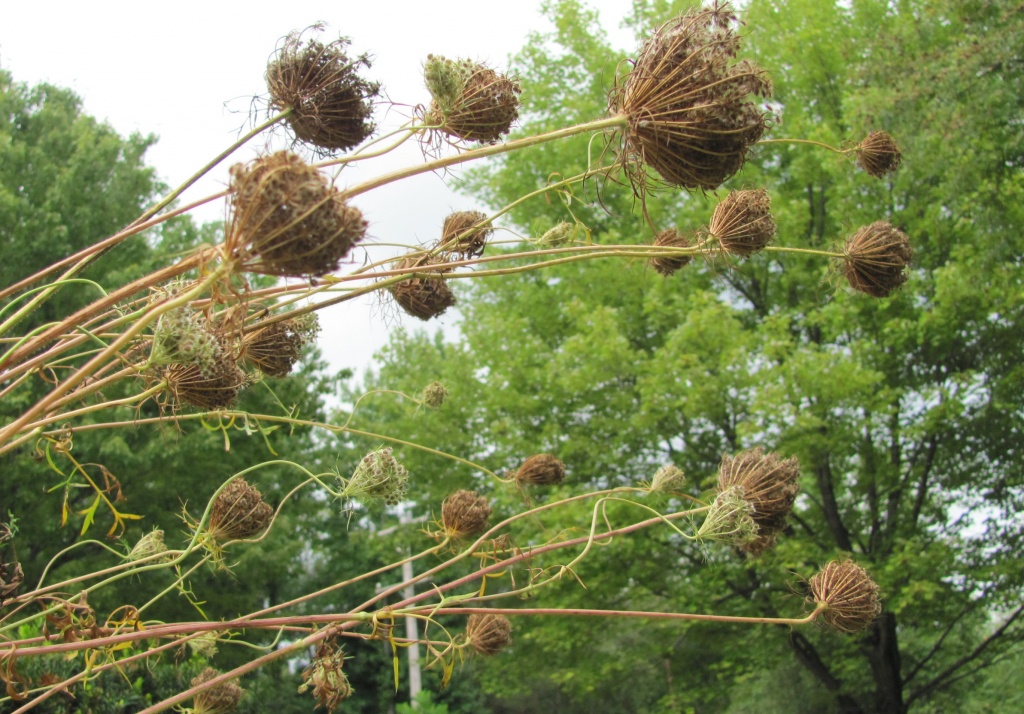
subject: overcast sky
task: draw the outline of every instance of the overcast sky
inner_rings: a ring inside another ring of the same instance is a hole
[[[351,2],[347,0],[288,0],[283,3],[188,1],[166,4],[131,1],[79,1],[0,4],[0,65],[18,81],[32,85],[43,81],[74,90],[83,100],[85,111],[123,133],[157,134],[159,141],[146,156],[166,185],[178,185],[247,130],[253,96],[265,95],[263,76],[267,61],[283,34],[323,21],[327,26],[325,37],[349,36],[355,53],[367,52],[376,59],[366,78],[381,81],[391,101],[414,105],[430,98],[422,84],[421,65],[427,54],[474,58],[503,70],[531,31],[546,31],[551,27],[541,12],[541,0],[501,3],[461,0]],[[445,214],[477,207],[472,201],[448,191],[441,176],[426,175],[356,200],[370,222],[370,234],[382,241],[412,243],[436,238]],[[420,326],[413,318],[385,321],[370,298],[325,310],[320,344],[332,368],[364,368],[392,330]],[[590,0],[616,45],[632,51],[631,36],[618,27],[631,5],[630,0]],[[266,144],[258,140],[237,153],[184,195],[186,202],[223,190],[230,164],[249,159]],[[223,201],[197,212],[200,222],[224,218]],[[406,163],[421,157],[413,147],[396,160]],[[447,314],[435,322],[450,328],[457,316]],[[373,174],[392,167],[381,166]]]

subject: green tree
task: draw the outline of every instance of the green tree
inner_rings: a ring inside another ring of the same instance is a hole
[[[788,570],[806,575],[826,559],[851,552],[877,576],[886,597],[884,613],[863,637],[833,638],[781,628],[754,632],[723,626],[662,626],[610,623],[598,632],[578,621],[523,622],[513,659],[479,672],[502,712],[613,706],[618,711],[741,710],[756,692],[781,685],[779,712],[799,700],[812,710],[899,712],[957,707],[983,670],[1015,650],[1021,639],[1022,570],[1013,553],[1022,536],[1021,389],[1021,187],[1021,15],[1013,3],[753,1],[746,8],[748,51],[773,77],[780,122],[773,133],[839,145],[883,128],[901,141],[905,166],[893,180],[875,181],[832,151],[790,144],[764,144],[731,185],[768,187],[782,243],[829,249],[860,226],[885,217],[911,235],[915,251],[913,276],[900,293],[877,301],[841,288],[842,277],[811,258],[766,254],[730,267],[693,265],[667,280],[644,265],[594,261],[478,282],[460,291],[461,340],[456,343],[415,334],[395,337],[368,385],[415,391],[434,378],[447,383],[452,401],[426,419],[381,398],[360,408],[356,422],[475,459],[495,471],[514,468],[529,454],[551,450],[567,463],[572,481],[592,486],[637,482],[668,460],[686,471],[697,496],[723,455],[760,443],[801,459],[804,489],[790,529],[772,554],[751,561],[650,534],[594,554],[579,574],[589,589],[559,589],[560,605],[776,614],[793,606],[793,594],[779,576]],[[587,7],[568,0],[548,5],[555,32],[533,38],[517,59],[532,131],[567,116],[598,116],[617,58]],[[595,183],[566,205],[539,199],[517,206],[511,220],[522,234],[536,237],[559,221],[581,219],[600,243],[648,242],[633,220],[642,208],[623,186]],[[588,145],[569,141],[511,154],[470,175],[467,189],[496,206],[585,167]],[[664,194],[642,205],[652,228],[694,229],[706,220],[718,197]],[[445,492],[472,482],[471,471],[409,452],[428,484],[416,486],[425,511]],[[668,3],[636,3],[632,24],[643,31],[670,16]],[[501,492],[504,508],[520,497]],[[674,558],[650,558],[668,548]]]

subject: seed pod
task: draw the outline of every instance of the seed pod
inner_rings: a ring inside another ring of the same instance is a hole
[[[691,262],[693,255],[685,254],[667,255],[654,257],[650,259],[649,263],[656,271],[665,276],[671,275]],[[686,248],[692,245],[691,241],[673,227],[659,232],[653,245],[661,247],[675,247]]]
[[[396,301],[407,313],[424,321],[439,316],[456,303],[456,297],[438,271],[432,271],[422,277],[412,277],[391,287],[390,291]],[[417,259],[406,259],[398,264],[397,269],[415,268],[438,264],[425,257]]]
[[[777,534],[786,527],[787,519],[799,490],[799,464],[795,458],[783,459],[774,452],[765,453],[760,446],[733,456],[724,456],[719,470],[717,487],[720,494],[738,486],[742,497],[752,508],[750,515],[757,527],[754,537],[741,544],[742,549],[752,555],[757,555],[773,545]]]
[[[488,239],[493,233],[493,229],[485,214],[479,211],[458,211],[450,214],[444,220],[439,246],[443,252],[460,256],[465,259],[482,256]]]
[[[203,690],[194,695],[194,714],[226,714],[236,709],[244,692],[240,685],[234,680],[228,680]],[[196,677],[191,680],[191,686],[195,687],[210,681],[221,675],[220,671],[209,667],[202,670]]]
[[[856,148],[857,162],[866,173],[875,178],[881,178],[890,173],[894,173],[899,169],[902,159],[902,153],[891,135],[883,131],[876,131],[870,133]]]
[[[843,271],[851,287],[874,297],[885,297],[902,285],[908,279],[905,270],[912,258],[913,252],[908,236],[885,221],[878,221],[861,228],[847,241],[843,250]]]
[[[346,204],[340,194],[321,173],[294,154],[282,151],[255,160],[248,164],[238,164],[231,168],[232,214],[227,233],[227,243],[241,268],[258,273],[280,276],[317,276],[333,272],[355,244],[364,238],[368,226],[359,209]]]
[[[294,32],[285,37],[267,68],[265,77],[270,94],[270,105],[278,111],[291,110],[287,119],[297,138],[318,148],[322,154],[348,150],[362,143],[376,129],[372,119],[374,99],[378,96],[380,84],[363,79],[358,73],[361,67],[369,68],[372,64],[366,54],[351,59],[345,50],[351,42],[345,37],[326,44],[303,38],[303,32]]]
[[[562,461],[550,454],[537,454],[526,459],[514,476],[514,480],[520,485],[557,485],[565,479],[565,467]]]
[[[841,632],[852,633],[865,629],[875,621],[881,612],[881,606],[878,586],[863,568],[850,560],[830,562],[818,573],[812,577],[809,583],[811,592],[808,600],[816,605],[826,605],[825,610],[818,616],[829,626]]]
[[[273,508],[263,500],[261,493],[242,478],[236,477],[217,495],[212,507],[208,529],[210,536],[218,543],[234,540],[250,539],[262,534],[269,526],[273,516]]]
[[[478,496],[476,492],[465,490],[459,490],[448,496],[444,501],[441,509],[443,530],[446,536],[456,540],[465,539],[479,534],[487,529],[488,521],[492,511],[490,506],[485,498]]]
[[[776,223],[770,212],[770,197],[765,189],[733,191],[716,206],[708,230],[708,235],[716,240],[723,251],[730,254],[745,257],[760,251],[772,241],[776,233]]]
[[[467,624],[466,637],[471,646],[481,655],[488,656],[496,654],[511,644],[511,622],[505,615],[499,615],[474,613],[469,616]]]
[[[451,60],[441,56],[429,55],[424,66],[424,79],[433,99],[426,114],[426,121],[439,126],[438,131],[456,138],[484,143],[493,143],[509,132],[512,124],[518,117],[519,97],[521,90],[518,81],[498,73],[482,64],[466,60]]]
[[[653,168],[666,184],[683,188],[713,190],[738,171],[744,163],[750,147],[760,139],[766,129],[768,114],[751,101],[751,96],[769,97],[772,85],[765,72],[749,61],[734,61],[740,45],[737,16],[726,3],[715,3],[711,8],[694,9],[662,26],[645,42],[625,79],[611,92],[610,112],[628,117],[628,128],[623,132],[620,159],[638,195],[649,183],[647,167]]]

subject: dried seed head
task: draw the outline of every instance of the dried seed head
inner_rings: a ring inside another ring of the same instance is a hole
[[[628,127],[623,134],[620,159],[638,195],[649,185],[648,166],[654,169],[668,185],[692,189],[714,190],[742,167],[750,147],[760,139],[766,128],[768,115],[751,100],[751,96],[769,97],[771,93],[770,79],[750,61],[734,61],[740,45],[737,17],[726,3],[715,3],[713,7],[693,10],[666,23],[643,45],[628,75],[612,93],[609,106],[613,114],[628,116]]]
[[[875,178],[881,178],[890,173],[894,173],[899,169],[902,159],[901,151],[891,135],[883,131],[876,131],[870,133],[856,148],[857,162],[866,173]]]
[[[458,211],[450,214],[444,220],[441,237],[439,245],[442,252],[459,256],[465,259],[482,256],[487,241],[493,233],[493,229],[485,214],[479,211]]]
[[[351,41],[344,37],[327,44],[303,37],[303,32],[294,32],[285,37],[267,68],[265,77],[271,97],[271,106],[278,111],[292,110],[287,119],[299,140],[311,144],[327,154],[337,150],[345,151],[358,145],[371,135],[375,128],[372,118],[374,98],[378,96],[380,84],[363,79],[357,72],[363,67],[368,68],[372,65],[366,54],[351,59],[345,51]]]
[[[673,464],[666,464],[659,468],[652,479],[649,489],[650,492],[669,492],[681,490],[685,484],[686,480],[684,472]]]
[[[718,489],[720,494],[738,486],[742,497],[752,508],[750,515],[756,525],[755,538],[740,546],[751,555],[758,555],[772,545],[777,534],[785,528],[787,519],[799,490],[799,464],[795,458],[783,460],[779,455],[773,452],[765,454],[761,447],[738,453],[735,457],[724,456],[718,473]]]
[[[908,279],[905,270],[912,258],[913,252],[907,235],[886,221],[878,221],[861,228],[848,239],[843,250],[843,271],[851,287],[874,297],[885,297],[902,285]]]
[[[231,168],[232,214],[228,230],[228,243],[242,268],[262,274],[282,276],[318,276],[334,271],[353,246],[364,238],[368,226],[359,209],[347,205],[325,176],[291,152],[277,152]]]
[[[826,605],[825,609],[819,616],[826,624],[839,631],[849,633],[856,632],[864,629],[877,619],[881,611],[881,606],[878,586],[863,568],[850,560],[830,562],[818,573],[812,577],[809,583],[811,592],[808,600],[816,605]]]
[[[332,713],[341,702],[349,698],[354,691],[343,671],[344,654],[341,649],[329,644],[323,643],[318,648],[316,655],[311,663],[302,673],[303,684],[297,689],[300,694],[311,688],[318,705],[325,708]]]
[[[216,410],[229,408],[235,401],[239,393],[248,383],[248,378],[238,366],[232,354],[227,351],[222,351],[217,360],[204,371],[204,367],[196,364],[179,364],[173,365],[164,370],[163,375],[175,406],[190,405],[205,410]]]
[[[677,255],[664,255],[651,258],[649,262],[652,267],[662,275],[667,276],[671,275],[691,262],[693,256],[689,254],[679,254]],[[687,248],[692,246],[691,241],[673,227],[659,232],[653,245],[661,247],[670,247]]]
[[[488,502],[484,497],[478,496],[476,492],[465,490],[459,490],[448,496],[444,501],[441,509],[443,530],[446,536],[456,540],[465,539],[479,534],[486,530],[491,512],[491,508]]]
[[[164,531],[160,529],[154,529],[142,537],[131,550],[127,555],[128,561],[137,561],[169,551],[164,541]]]
[[[561,222],[547,231],[534,241],[537,245],[544,248],[555,248],[560,247],[569,243],[574,239],[577,232],[577,224],[566,222]]]
[[[235,710],[244,692],[240,685],[235,680],[228,680],[201,691],[194,696],[194,714],[225,714]],[[220,671],[209,667],[202,670],[196,677],[191,680],[191,686],[195,687],[210,681],[221,675]]]
[[[421,393],[420,400],[427,407],[433,409],[439,408],[446,400],[448,396],[448,390],[442,382],[435,381],[425,387]]]
[[[154,327],[149,360],[149,365],[192,364],[198,366],[201,373],[209,375],[214,372],[224,350],[224,341],[222,336],[215,330],[208,317],[203,313],[184,306],[167,311],[161,315]]]
[[[557,485],[565,479],[565,467],[562,461],[550,454],[537,454],[526,459],[514,476],[514,480],[520,485]]]
[[[761,250],[772,241],[776,233],[776,223],[770,212],[770,197],[765,189],[733,191],[721,202],[717,205],[708,228],[708,235],[714,238],[726,253],[739,256],[748,256]]]
[[[467,625],[466,636],[468,643],[480,654],[486,656],[494,655],[511,644],[511,622],[505,615],[482,614],[474,613],[469,616]]]
[[[426,116],[428,122],[439,126],[438,131],[456,138],[484,143],[493,143],[509,132],[512,124],[518,117],[519,97],[521,90],[518,81],[499,74],[484,65],[468,60],[451,60],[441,56],[429,55],[424,66],[425,83],[433,98]]]
[[[409,476],[408,471],[394,458],[391,447],[381,447],[364,456],[343,489],[344,497],[363,500],[382,500],[388,505],[397,505],[403,498],[406,490]]]
[[[758,537],[758,527],[753,518],[754,507],[744,497],[744,489],[739,486],[733,486],[718,493],[696,535],[699,539],[719,542],[743,548]]]
[[[390,291],[396,301],[407,313],[424,321],[439,316],[456,303],[456,297],[438,271],[431,271],[422,277],[412,277],[391,287]],[[425,257],[416,259],[406,259],[399,263],[396,270],[418,268],[438,264]]]
[[[242,478],[238,477],[232,480],[215,498],[211,512],[208,530],[213,540],[218,543],[235,540],[250,539],[262,534],[269,526],[273,516],[273,508],[263,500],[261,493]]]
[[[242,340],[242,358],[264,374],[274,377],[284,377],[289,374],[300,357],[303,348],[314,339],[320,329],[317,316],[313,313],[261,327],[257,323],[252,331],[247,333]]]
[[[187,640],[187,645],[192,654],[206,659],[210,659],[215,656],[218,650],[217,643],[218,641],[216,632],[205,632],[200,635]]]

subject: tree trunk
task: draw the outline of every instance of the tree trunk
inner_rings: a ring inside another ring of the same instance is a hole
[[[863,646],[870,663],[875,684],[875,693],[876,697],[875,710],[879,714],[904,714],[908,711],[904,701],[900,665],[900,657],[896,629],[896,616],[892,613],[884,612],[868,632]]]

